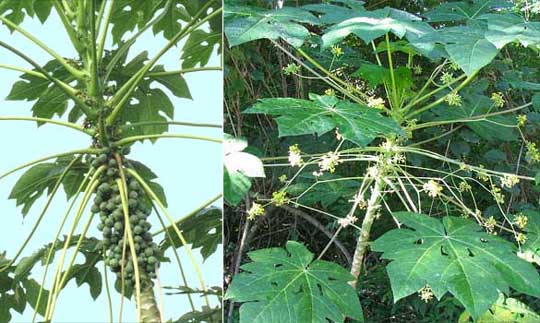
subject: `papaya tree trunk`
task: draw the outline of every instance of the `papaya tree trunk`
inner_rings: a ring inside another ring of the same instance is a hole
[[[384,175],[380,171],[372,188],[371,195],[368,201],[366,212],[362,224],[360,234],[358,238],[350,273],[355,277],[349,284],[355,289],[361,270],[362,262],[368,246],[369,242],[370,233],[373,222],[376,217],[380,207],[381,197],[381,193],[385,186]]]
[[[161,323],[161,315],[155,298],[153,289],[152,284],[148,284],[148,286],[141,291],[141,323]]]

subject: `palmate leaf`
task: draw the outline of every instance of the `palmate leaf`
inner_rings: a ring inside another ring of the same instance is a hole
[[[230,46],[234,46],[251,41],[259,39],[269,39],[276,40],[281,38],[290,44],[295,47],[300,47],[309,35],[308,29],[301,25],[304,23],[315,25],[319,24],[318,19],[308,11],[299,8],[289,7],[273,10],[266,10],[258,8],[231,4],[226,7],[224,12],[225,26],[225,32]]]
[[[311,101],[291,98],[279,98],[263,99],[252,107],[244,111],[244,113],[262,113],[277,116],[276,120],[278,124],[279,136],[293,136],[309,134],[315,134],[322,135],[336,128],[344,138],[360,146],[366,146],[379,135],[404,134],[403,130],[395,121],[380,114],[377,110],[358,104],[340,100],[332,96],[323,96],[310,94]]]
[[[387,7],[386,8],[370,11],[359,12],[355,18],[349,19],[333,26],[322,36],[323,46],[325,48],[332,46],[351,34],[355,35],[362,39],[364,42],[368,43],[390,32],[397,36],[398,38],[411,37],[417,38],[432,32],[433,28],[429,25],[421,20],[421,18],[407,12]]]
[[[322,24],[335,24],[343,21],[349,19],[353,18],[357,16],[359,12],[364,11],[364,1],[354,0],[338,0],[330,2],[337,3],[334,5],[329,3],[311,4],[301,7],[308,10],[319,14],[319,19]],[[343,5],[337,5],[338,2]]]
[[[540,212],[536,211],[527,210],[522,212],[528,219],[528,223],[524,230],[526,232],[527,240],[521,247],[522,250],[521,254],[523,258],[530,262],[534,262],[540,266]]]
[[[476,121],[465,122],[465,125],[471,129],[484,140],[491,141],[499,140],[506,141],[514,141],[518,139],[518,134],[515,128],[516,121],[514,115],[498,115],[485,118],[487,121],[478,120]],[[450,106],[445,104],[434,109],[433,112],[438,116],[433,120],[440,121],[467,119],[471,117],[480,116],[489,113],[492,102],[489,98],[481,95],[464,96],[462,106]]]
[[[486,39],[487,27],[483,24],[478,23],[465,26],[458,26],[439,29],[416,40],[415,43],[430,43],[434,42],[442,44],[447,52],[450,59],[458,65],[467,75],[471,75],[490,63],[498,53],[498,49],[493,43]]]
[[[198,65],[202,66],[206,66],[217,45],[219,51],[221,44],[222,35],[221,32],[207,32],[203,30],[196,30],[189,36],[183,48],[181,59],[183,60],[182,65],[182,69],[192,68]]]
[[[499,9],[514,7],[511,1],[503,0],[475,0],[473,1],[459,1],[444,3],[440,4],[433,9],[422,15],[427,18],[431,22],[461,21],[478,18],[481,15]]]
[[[346,317],[363,322],[363,315],[360,303],[355,291],[347,282],[352,280],[352,276],[348,271],[333,263],[321,260],[313,260],[313,254],[303,245],[297,242],[289,241],[286,246],[286,250],[282,248],[272,248],[253,251],[248,254],[252,262],[242,265],[243,272],[234,277],[224,297],[239,302],[246,302],[240,306],[240,322],[267,323],[273,322],[288,323],[295,323],[343,322]]]
[[[477,323],[533,323],[540,322],[540,315],[536,314],[533,310],[523,303],[516,299],[512,298],[506,298],[501,294],[496,302],[489,311],[484,314],[475,321]],[[472,322],[470,314],[466,311],[460,315],[458,323],[465,323]]]
[[[386,233],[370,245],[372,250],[383,253],[382,258],[392,260],[386,267],[390,280],[395,302],[416,292],[427,284],[431,287],[435,296],[439,299],[447,292],[451,293],[476,320],[495,303],[500,291],[507,294],[510,286],[519,292],[540,297],[540,276],[533,266],[516,256],[516,249],[514,245],[497,236],[487,234],[474,222],[468,219],[448,216],[441,220],[424,215],[407,212],[392,213],[396,219],[411,229],[395,229]]]
[[[18,180],[12,189],[9,198],[16,201],[17,206],[23,205],[22,212],[23,216],[27,215],[35,201],[45,193],[50,194],[61,175],[72,160],[71,158],[58,158],[55,162],[38,164],[28,169]],[[71,198],[82,181],[85,173],[89,168],[80,162],[76,162],[67,173],[62,182],[68,198]]]
[[[540,22],[531,22],[527,21],[522,17],[512,14],[487,14],[480,17],[480,19],[486,20],[488,25],[488,29],[485,35],[486,39],[495,45],[499,49],[512,42],[519,42],[525,47],[533,46],[540,47]]]
[[[265,177],[264,167],[262,161],[254,155],[243,151],[248,147],[247,141],[243,138],[238,138],[225,133],[224,138],[224,200],[230,205],[237,205],[242,199],[251,187],[251,178],[258,177]]]
[[[200,252],[204,260],[205,260],[216,252],[217,248],[222,242],[221,236],[222,226],[222,209],[211,207],[198,212],[193,216],[179,224],[179,227],[187,242],[191,244],[193,249],[201,248]],[[170,228],[168,234],[172,239],[172,243],[166,235],[160,248],[164,251],[170,247],[178,248],[182,247],[182,243],[178,237],[174,228]]]
[[[37,16],[41,23],[45,22],[49,16],[53,5],[53,1],[31,0],[3,0],[0,4],[0,15],[3,15],[7,12],[6,18],[18,25],[23,22],[24,18],[28,16],[32,17]]]

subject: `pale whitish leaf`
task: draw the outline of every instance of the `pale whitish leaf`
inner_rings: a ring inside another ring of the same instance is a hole
[[[266,323],[270,322],[293,323],[343,322],[346,317],[363,322],[363,314],[359,300],[355,290],[347,283],[354,278],[348,271],[336,264],[321,260],[314,260],[313,254],[303,245],[297,242],[289,241],[286,246],[286,250],[282,248],[272,248],[253,251],[248,254],[252,262],[242,265],[243,272],[234,276],[225,297],[243,303],[240,308],[240,323]]]
[[[264,167],[262,161],[257,157],[251,154],[243,152],[238,152],[229,154],[224,157],[224,162],[225,166],[230,173],[241,172],[245,175],[249,177],[265,177]]]
[[[299,47],[303,44],[305,39],[309,36],[309,31],[301,23],[306,23],[315,25],[319,23],[316,17],[309,12],[300,8],[290,7],[285,7],[281,9],[271,10],[265,10],[247,6],[231,5],[225,7],[224,15],[225,17],[225,32],[230,46],[234,46],[251,41],[259,39],[269,39],[276,40],[281,38],[293,46]]]
[[[342,3],[343,5],[336,5],[327,3],[311,4],[303,6],[304,9],[317,13],[322,24],[335,24],[343,21],[349,19],[353,18],[357,16],[359,12],[365,11],[364,6],[363,7],[364,2],[355,0],[347,0],[343,1],[331,1],[337,3]]]
[[[224,134],[224,140],[223,147],[225,156],[226,155],[235,152],[243,151],[244,149],[248,147],[248,144],[246,139],[238,137],[235,137],[228,134]]]
[[[376,109],[355,103],[340,100],[332,96],[322,96],[310,94],[312,101],[292,98],[279,98],[263,99],[253,106],[245,111],[245,113],[262,113],[277,116],[276,120],[278,124],[279,136],[293,136],[309,134],[315,134],[322,135],[336,128],[343,137],[360,146],[366,146],[379,135],[404,134],[403,130],[395,121],[380,114]]]
[[[540,298],[540,277],[535,267],[516,256],[516,249],[513,244],[499,237],[485,233],[481,227],[469,219],[447,216],[441,220],[426,215],[407,212],[397,212],[392,215],[408,228],[391,230],[371,244],[372,251],[383,252],[382,257],[391,261],[386,267],[389,276],[395,301],[415,293],[427,284],[431,287],[435,296],[439,299],[447,292],[451,293],[476,320],[495,303],[500,292],[509,293],[509,286],[522,293]]]
[[[418,37],[425,35],[433,31],[432,27],[421,21],[421,18],[409,13],[396,9],[385,7],[387,8],[377,10],[360,12],[355,18],[351,18],[333,26],[322,36],[323,46],[325,48],[332,46],[351,34],[353,34],[357,36],[367,43],[390,32],[400,38],[412,35]]]

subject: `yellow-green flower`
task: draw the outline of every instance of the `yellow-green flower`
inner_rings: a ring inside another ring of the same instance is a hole
[[[461,106],[462,104],[462,98],[458,93],[452,92],[453,93],[449,93],[445,98],[445,101],[451,106]]]
[[[521,114],[516,117],[517,121],[517,126],[519,127],[524,127],[527,121],[527,115],[523,114]]]
[[[278,192],[273,192],[271,201],[273,201],[271,202],[277,206],[280,206],[288,203],[288,198],[286,197],[287,193],[284,191],[280,191]]]
[[[454,81],[454,77],[452,73],[444,72],[441,77],[440,79],[441,81],[444,85],[447,85],[453,82],[451,81]]]
[[[334,45],[333,47],[332,45],[331,51],[334,56],[338,58],[343,55],[343,51],[341,47]]]
[[[520,232],[521,233],[518,233],[516,237],[515,236],[517,242],[521,244],[525,243],[527,241],[527,237],[524,233]]]
[[[300,71],[300,66],[294,63],[290,63],[285,67],[284,66],[283,71],[285,75],[289,75],[296,74]]]
[[[335,92],[334,89],[333,89],[330,88],[326,89],[324,93],[325,93],[326,96],[335,96]]]
[[[260,204],[253,202],[251,207],[248,211],[248,219],[251,220],[255,219],[256,217],[261,216],[265,214],[265,210],[263,206]]]
[[[493,106],[497,108],[501,108],[504,106],[505,102],[503,95],[501,92],[495,92],[491,94],[491,99],[493,103]]]
[[[528,217],[521,213],[515,217],[515,223],[520,229],[524,229],[528,223]]]
[[[527,151],[526,154],[526,158],[529,162],[533,163],[537,163],[540,162],[540,150],[537,148],[536,143],[528,142],[526,144]]]

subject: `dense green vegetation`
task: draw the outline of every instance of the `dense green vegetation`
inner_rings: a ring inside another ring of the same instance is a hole
[[[344,321],[387,322],[533,322],[540,321],[540,141],[540,1],[358,1],[354,0],[312,1],[229,1],[225,2],[226,67],[225,72],[225,130],[233,136],[227,140],[225,183],[226,321],[231,322],[340,322]],[[354,293],[356,297],[338,297]]]
[[[177,0],[78,0],[72,1],[8,0],[0,2],[0,20],[4,27],[23,36],[50,56],[50,61],[43,65],[36,62],[38,53],[20,51],[19,44],[0,39],[0,47],[23,60],[30,68],[1,64],[1,68],[22,72],[20,80],[13,84],[6,100],[31,102],[31,116],[1,116],[0,121],[29,122],[39,125],[67,127],[88,136],[88,147],[50,155],[1,173],[0,180],[21,170],[25,170],[13,188],[9,197],[22,207],[22,216],[28,215],[38,198],[45,198],[46,202],[36,219],[30,234],[14,253],[0,253],[0,322],[11,322],[13,310],[22,314],[29,304],[34,310],[33,321],[74,321],[73,317],[54,318],[59,293],[73,280],[79,286],[88,283],[93,300],[106,290],[109,308],[102,309],[111,322],[122,321],[124,300],[132,300],[136,305],[138,322],[160,322],[165,319],[177,322],[220,321],[221,308],[210,302],[209,297],[221,299],[220,288],[210,288],[205,284],[202,269],[191,250],[198,249],[205,260],[215,252],[220,243],[221,213],[218,208],[207,208],[219,195],[184,217],[174,216],[167,208],[166,195],[153,171],[130,155],[130,147],[137,142],[154,142],[166,138],[198,140],[220,143],[221,139],[173,132],[172,125],[218,128],[222,125],[189,123],[174,120],[173,96],[186,99],[192,99],[184,74],[189,73],[221,70],[221,66],[207,66],[212,55],[220,52],[221,42],[222,9],[220,1]],[[164,294],[158,283],[159,269],[165,266],[175,267],[177,280],[172,288],[178,302],[189,301],[192,311],[179,318],[168,317],[169,311],[163,313],[154,294]],[[38,19],[43,25],[51,16],[60,20],[65,30],[52,30],[77,52],[77,57],[66,57],[47,46],[39,37],[25,30],[22,23],[28,19]],[[42,223],[50,220],[59,221],[55,239],[32,254],[25,249]],[[162,42],[153,57],[149,57],[149,50],[134,54],[133,45],[149,32]],[[65,214],[49,214],[52,200],[64,189],[68,199]],[[158,62],[171,50],[178,51],[179,69],[167,70]],[[189,287],[184,270],[193,267],[200,284],[197,288]],[[119,294],[120,308],[111,308],[112,285]],[[43,277],[34,278],[32,271],[39,266],[45,267]],[[180,250],[188,254],[189,265],[181,264]],[[205,306],[194,305],[193,297],[203,296]],[[94,238],[88,233],[96,226],[103,234]],[[54,150],[63,143],[40,143]],[[151,229],[150,216],[155,224],[161,224],[161,230]],[[106,278],[110,271],[116,274],[114,278]],[[165,256],[166,252],[175,257],[174,261]]]

